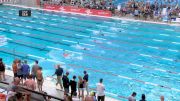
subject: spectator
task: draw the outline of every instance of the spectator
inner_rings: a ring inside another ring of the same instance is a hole
[[[85,99],[85,101],[94,101],[94,100],[93,96],[86,96]]]
[[[136,101],[136,97],[135,99],[136,95],[136,92],[133,92],[131,96],[128,97],[128,101]]]
[[[23,101],[24,97],[23,99],[23,94],[21,93],[17,93],[15,97],[16,97],[16,100],[14,101]]]
[[[13,62],[12,67],[14,75],[14,78],[17,77],[17,65],[18,59],[15,59]]]
[[[164,101],[164,96],[161,96],[160,99],[162,101]]]
[[[57,68],[53,76],[56,75],[57,76],[57,80],[56,87],[59,83],[61,89],[63,89],[62,82],[62,78],[63,70],[60,65],[57,65]]]
[[[39,67],[36,73],[37,83],[39,91],[40,92],[42,92],[42,88],[44,79],[43,78],[42,67]]]
[[[15,77],[13,82],[9,84],[11,85],[8,86],[7,93],[6,101],[9,101],[9,97],[10,98],[14,99],[11,97],[15,96],[16,93],[19,89],[18,85],[20,84],[20,79],[17,77]]]
[[[24,82],[24,86],[27,87],[27,88],[35,91],[36,89],[36,84],[34,80],[32,79],[32,75],[29,75],[28,79]]]
[[[23,78],[26,80],[29,75],[30,71],[30,69],[29,65],[28,65],[26,60],[25,59],[22,66],[22,70]]]
[[[95,94],[96,96],[95,92],[91,92],[90,95],[91,96],[86,96],[85,99],[85,101],[97,101],[96,98]]]
[[[37,70],[38,70],[40,66],[38,65],[38,61],[36,60],[34,65],[32,67],[31,73],[34,80],[35,80],[37,72]]]
[[[87,71],[84,71],[84,75],[83,79],[84,81],[84,85],[86,89],[87,93],[88,96],[89,94],[88,85],[88,81],[89,77]]]
[[[22,67],[21,60],[18,60],[17,63],[17,76],[20,80],[23,85],[23,80]]]
[[[140,101],[146,101],[145,93],[144,95],[143,93]]]
[[[5,66],[3,62],[2,58],[0,58],[0,81],[6,80],[5,79]]]
[[[73,101],[71,96],[70,96],[67,94],[66,93],[64,100],[65,101]]]
[[[105,92],[105,87],[103,83],[103,79],[100,79],[100,81],[97,85],[97,93],[98,101],[105,101],[105,93],[104,90]]]
[[[79,98],[83,97],[81,98],[84,99],[84,82],[81,76],[79,76],[78,79],[79,79],[78,84],[79,97]]]
[[[76,76],[75,77],[74,75],[72,80],[70,80],[71,92],[71,98],[73,96],[77,96],[77,91],[76,93],[77,89],[76,86],[77,88]]]
[[[63,75],[63,79],[62,77],[64,90],[64,94],[65,96],[68,92],[69,94],[69,77],[68,79],[69,72],[66,72],[66,75]]]

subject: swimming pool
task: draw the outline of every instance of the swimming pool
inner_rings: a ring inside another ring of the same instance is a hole
[[[31,65],[34,60],[39,60],[44,72],[45,76],[51,76],[54,72],[54,65],[58,63],[63,64],[63,68],[71,73],[70,78],[74,75],[83,75],[83,70],[88,70],[90,77],[90,87],[94,89],[96,84],[99,80],[99,78],[103,78],[106,88],[107,95],[123,101],[125,101],[124,96],[128,96],[135,90],[138,94],[137,99],[140,99],[141,94],[146,94],[148,101],[159,101],[159,96],[164,95],[168,101],[178,101],[180,97],[180,75],[180,27],[156,24],[152,24],[137,22],[133,22],[101,18],[84,16],[42,11],[36,10],[32,10],[32,17],[18,17],[18,10],[23,8],[21,8],[6,6],[0,6],[0,37],[1,41],[0,48],[0,57],[2,57],[7,65],[11,65],[14,58],[19,58],[28,60]]]

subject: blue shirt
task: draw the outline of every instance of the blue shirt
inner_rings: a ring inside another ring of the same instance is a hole
[[[30,69],[29,65],[25,64],[23,64],[22,67],[22,73],[25,74],[29,74],[30,70]]]

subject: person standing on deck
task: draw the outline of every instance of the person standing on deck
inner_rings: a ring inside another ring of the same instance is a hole
[[[128,101],[136,101],[136,98],[135,98],[137,94],[135,93],[137,92],[133,92],[131,96],[128,97]]]
[[[97,93],[98,101],[105,101],[105,87],[103,83],[103,79],[100,79],[99,83],[97,85]]]
[[[40,92],[42,92],[42,88],[44,80],[42,71],[42,67],[39,67],[36,73],[38,73],[36,75],[37,83],[39,91]]]
[[[0,81],[6,80],[5,79],[5,66],[3,62],[2,58],[0,58]]]
[[[56,75],[57,77],[57,81],[56,86],[59,84],[61,88],[62,89],[63,89],[62,82],[63,68],[62,69],[60,65],[57,65],[57,68],[55,72],[52,76]]]
[[[88,84],[89,75],[88,75],[87,71],[84,71],[84,75],[83,79],[84,81],[84,85],[86,89],[87,95],[89,95]]]
[[[14,75],[14,78],[17,77],[17,63],[18,59],[15,59],[13,62],[12,67]]]
[[[38,61],[36,60],[34,65],[32,67],[31,73],[34,80],[35,80],[37,72],[37,70],[38,70],[40,66],[38,65]]]
[[[24,78],[26,80],[28,77],[30,73],[30,69],[29,65],[28,65],[26,60],[24,60],[22,67],[23,80]]]
[[[66,72],[66,75],[63,75],[63,79],[62,77],[64,90],[64,94],[65,96],[68,92],[69,94],[69,84],[70,86],[69,77],[68,79],[69,72]]]
[[[71,92],[71,97],[76,96],[77,96],[77,87],[76,76],[74,75],[72,80],[70,80]]]
[[[18,60],[17,63],[17,77],[20,79],[21,83],[22,85],[23,83],[23,78],[22,67],[21,60]]]

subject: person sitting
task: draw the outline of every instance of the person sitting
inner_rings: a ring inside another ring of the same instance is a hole
[[[140,13],[138,9],[135,9],[134,14],[135,18],[139,18],[139,13]]]
[[[7,89],[7,92],[6,101],[9,101],[9,99],[15,99],[16,92],[20,89],[18,86],[20,83],[20,79],[17,77],[15,77],[13,82],[11,83],[10,84]]]
[[[70,96],[67,94],[65,94],[65,96],[64,101],[73,101],[71,96]]]
[[[165,101],[164,98],[164,96],[161,96],[160,99],[160,101]]]
[[[95,94],[96,96],[95,92],[92,92],[91,91],[90,96],[86,96],[85,99],[85,101],[97,101]]]
[[[36,90],[36,84],[34,80],[33,79],[32,75],[29,75],[28,79],[24,82],[24,86],[28,88],[28,89],[35,90]]]

